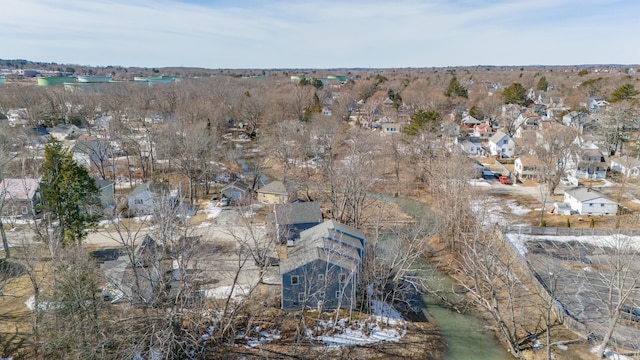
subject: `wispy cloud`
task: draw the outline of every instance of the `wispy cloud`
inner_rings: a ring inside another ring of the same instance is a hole
[[[632,1],[612,0],[459,0],[341,1],[333,0],[309,1],[282,0],[272,2],[248,1],[238,4],[234,1],[172,0],[57,0],[23,0],[14,2],[0,22],[3,33],[0,42],[3,57],[98,65],[183,66],[228,67],[328,67],[361,66],[387,67],[480,64],[580,63],[599,62],[638,63],[640,51],[629,46],[631,39],[640,29],[635,18],[640,9],[640,4]],[[607,53],[595,51],[601,45]]]

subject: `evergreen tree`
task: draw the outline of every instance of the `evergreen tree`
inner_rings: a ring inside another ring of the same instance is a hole
[[[446,91],[445,92],[445,96],[449,97],[454,96],[462,97],[464,98],[468,98],[468,92],[466,88],[460,84],[456,77],[454,76],[453,76]]]
[[[417,135],[420,131],[424,130],[429,131],[434,131],[440,116],[437,112],[433,111],[426,111],[421,109],[414,113],[411,117],[410,125],[405,128],[405,133],[409,135]]]
[[[507,104],[512,104],[525,105],[526,99],[526,90],[521,84],[516,82],[504,89],[503,93],[504,103]]]
[[[97,210],[100,206],[99,191],[94,181],[89,175],[86,169],[73,161],[71,153],[63,148],[61,143],[52,138],[45,146],[45,158],[40,170],[42,178],[40,185],[40,191],[42,203],[40,207],[51,224],[57,223],[53,230],[57,240],[64,245],[71,243],[79,243],[88,235],[88,228],[96,225],[99,217]]]
[[[636,96],[636,95],[640,94],[640,91],[635,89],[634,85],[628,83],[623,85],[614,90],[609,99],[609,102],[615,103],[620,101],[629,100]]]
[[[542,76],[539,80],[537,84],[536,89],[542,91],[547,91],[549,84],[545,76]]]

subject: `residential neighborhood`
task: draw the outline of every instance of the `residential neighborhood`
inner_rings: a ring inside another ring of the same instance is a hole
[[[24,270],[1,279],[3,317],[18,311],[42,316],[16,321],[25,341],[32,341],[35,332],[65,346],[40,349],[55,359],[76,346],[60,334],[82,334],[104,347],[134,349],[130,358],[182,358],[176,344],[208,354],[233,352],[233,358],[260,356],[254,343],[293,356],[299,343],[307,343],[314,359],[327,349],[325,336],[357,332],[360,340],[378,344],[374,333],[399,343],[393,349],[401,352],[405,339],[418,335],[423,342],[447,318],[432,307],[442,307],[468,321],[486,317],[486,341],[503,354],[505,347],[523,358],[536,358],[547,330],[553,354],[571,351],[577,359],[601,342],[622,352],[638,351],[637,296],[632,290],[640,276],[631,262],[625,273],[634,277],[616,290],[590,281],[592,276],[609,277],[605,263],[633,258],[640,208],[640,129],[634,112],[638,91],[621,100],[610,101],[618,89],[635,84],[623,79],[631,70],[625,67],[522,67],[487,68],[478,66],[452,69],[309,71],[208,71],[206,76],[165,71],[155,77],[150,69],[75,75],[38,72],[10,73],[0,89],[0,224],[3,260]],[[453,294],[421,271],[426,268],[441,272]],[[557,280],[579,295],[572,297],[550,286]],[[139,340],[122,334],[122,329],[145,332]],[[524,88],[520,98],[509,99],[510,89]],[[115,335],[101,337],[94,329],[105,328]],[[171,334],[161,346],[155,342],[160,334]],[[543,265],[545,261],[558,278],[550,278]],[[81,315],[55,310],[77,308]],[[404,319],[391,321],[391,312]]]

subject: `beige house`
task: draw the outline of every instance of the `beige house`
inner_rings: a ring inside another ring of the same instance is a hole
[[[257,191],[257,197],[259,202],[266,204],[279,204],[288,202],[289,198],[289,194],[286,187],[282,181],[273,181],[258,190]]]
[[[514,162],[514,172],[515,176],[519,179],[533,179],[538,178],[542,171],[544,170],[542,162],[538,158],[532,157],[518,157]]]

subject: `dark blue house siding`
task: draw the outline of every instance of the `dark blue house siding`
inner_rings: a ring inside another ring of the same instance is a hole
[[[350,309],[355,297],[356,272],[330,263],[324,260],[318,259],[290,271],[282,275],[282,310],[300,310],[304,308],[316,309],[320,300],[323,310],[332,310],[338,308]]]

